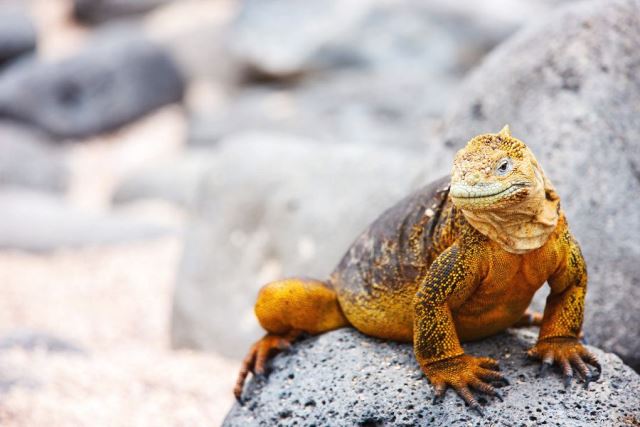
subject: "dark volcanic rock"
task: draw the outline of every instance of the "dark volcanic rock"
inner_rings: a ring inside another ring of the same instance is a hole
[[[68,186],[69,174],[64,148],[54,144],[42,131],[4,120],[0,120],[0,186],[18,186],[53,192],[64,192]]]
[[[415,360],[412,345],[386,342],[366,337],[352,329],[346,328],[297,343],[288,354],[279,355],[271,362],[273,368],[268,378],[262,381],[251,380],[245,388],[243,406],[235,404],[222,426],[291,426],[295,425],[340,426],[515,426],[558,426],[567,427],[600,426],[636,426],[640,421],[640,377],[615,355],[590,347],[603,364],[603,376],[586,390],[581,384],[573,384],[569,390],[564,389],[559,375],[551,374],[544,378],[537,378],[538,365],[526,362],[525,351],[536,341],[533,331],[512,331],[464,346],[469,354],[494,357],[499,360],[503,372],[511,381],[511,385],[502,388],[504,403],[488,397],[480,398],[486,417],[481,418],[467,408],[461,400],[450,390],[442,404],[432,405],[433,392]]]
[[[448,115],[440,138],[453,152],[474,135],[488,131],[496,132],[507,122],[515,135],[529,144],[558,190],[572,230],[580,243],[587,261],[590,278],[585,317],[585,330],[590,343],[618,354],[631,366],[640,369],[640,263],[640,139],[640,0],[618,0],[610,2],[591,2],[572,6],[546,23],[529,28],[495,50],[465,83]]]
[[[74,0],[73,5],[73,11],[74,15],[79,21],[90,24],[96,24],[115,19],[139,16],[154,9],[155,8],[168,3],[173,0]]]
[[[37,36],[35,28],[26,13],[15,7],[3,6],[0,3],[0,67],[19,56],[32,51],[35,49]]]
[[[27,64],[14,68],[0,77],[0,116],[9,117],[36,125],[59,138],[80,138],[115,129],[136,119],[161,106],[181,100],[184,88],[184,82],[175,65],[162,48],[138,35],[125,31],[125,35],[104,35],[78,55],[59,62]]]

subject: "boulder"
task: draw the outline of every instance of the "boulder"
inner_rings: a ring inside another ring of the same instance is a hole
[[[113,31],[99,36],[81,52],[72,57],[56,62],[36,62],[15,67],[0,76],[0,117],[8,117],[38,126],[58,138],[81,138],[116,129],[162,106],[182,100],[184,82],[175,65],[163,49],[132,31]]]
[[[302,2],[294,0],[248,0],[242,2],[228,38],[229,51],[240,61],[256,72],[279,78],[321,70],[348,67],[384,69],[406,69],[416,68],[427,74],[434,72],[445,73],[464,71],[482,57],[484,53],[516,29],[524,22],[541,15],[552,8],[552,4],[525,0],[515,1],[513,6],[506,8],[498,1],[488,1],[479,9],[473,1],[444,2],[438,1],[416,2],[394,2],[375,0],[326,0],[322,2]]]
[[[200,149],[192,149],[179,156],[166,160],[148,167],[124,179],[122,183],[117,187],[113,195],[113,203],[118,204],[123,204],[143,199],[162,199],[183,207],[193,207],[197,200],[198,189],[203,176],[210,170],[213,155],[212,150]]]
[[[415,360],[411,345],[383,341],[367,337],[348,327],[299,342],[287,353],[276,356],[271,362],[272,370],[267,379],[258,381],[252,379],[245,388],[242,405],[235,404],[223,423],[224,427],[243,426],[299,425],[366,426],[471,426],[480,425],[513,426],[636,426],[640,421],[640,376],[627,366],[615,355],[590,347],[603,365],[602,377],[586,389],[576,382],[566,391],[557,372],[540,379],[537,375],[539,365],[526,362],[525,350],[534,344],[536,333],[524,330],[511,331],[464,346],[469,354],[494,357],[500,362],[503,373],[512,383],[501,389],[505,401],[479,395],[485,416],[481,418],[473,412],[450,390],[441,404],[432,405],[433,391]]]
[[[483,3],[483,8],[478,8],[469,2],[393,2],[373,0],[350,0],[311,2],[290,0],[243,1],[226,38],[226,51],[231,57],[225,64],[237,63],[236,68],[247,68],[247,81],[252,83],[232,92],[221,102],[219,88],[213,103],[191,110],[190,141],[194,144],[211,144],[242,129],[277,131],[328,141],[346,141],[421,148],[425,143],[424,136],[441,115],[462,75],[490,49],[528,19],[543,15],[552,8],[550,4],[526,0],[517,0],[508,8],[494,0]],[[214,51],[209,44],[207,49],[197,51]]]
[[[80,22],[88,24],[98,24],[115,19],[130,18],[134,18],[144,14],[160,6],[167,4],[173,0],[73,0],[73,15]]]
[[[17,123],[4,120],[0,120],[0,186],[14,186],[30,188],[48,192],[63,192],[67,189],[69,181],[69,173],[66,155],[66,151],[63,147],[57,146],[41,131]]]
[[[121,243],[161,237],[178,233],[178,230],[144,222],[136,221],[116,214],[95,214],[76,209],[66,204],[61,199],[40,193],[5,188],[0,193],[0,250],[13,249],[26,251],[41,252],[65,248],[73,248]]]
[[[492,52],[465,82],[445,117],[442,129],[433,141],[442,141],[452,154],[474,135],[485,132],[496,132],[506,123],[510,124],[513,134],[529,144],[559,192],[571,228],[581,245],[590,275],[585,317],[585,332],[591,343],[621,356],[628,365],[640,370],[640,311],[637,306],[640,295],[640,214],[640,140],[640,24],[640,0],[617,0],[610,2],[590,2],[573,5],[560,12],[548,21],[528,28]],[[541,308],[543,301],[538,298],[537,307]]]
[[[453,77],[428,78],[419,70],[399,72],[373,73],[365,71],[342,70],[293,86],[250,86],[232,95],[228,102],[191,111],[189,141],[194,146],[215,144],[227,136],[245,130],[284,132],[328,142],[348,142],[405,148],[422,149],[425,142],[424,137],[435,117],[441,114],[454,85],[458,80]]]
[[[448,165],[437,162],[437,157],[427,159],[415,153],[353,144],[325,144],[284,135],[260,133],[247,133],[223,142],[201,186],[188,232],[175,292],[171,331],[173,346],[213,350],[232,357],[242,357],[250,343],[262,333],[253,313],[253,306],[258,289],[268,281],[288,275],[303,275],[322,279],[328,276],[352,242],[380,213],[424,182],[425,170],[433,175],[446,173]]]
[[[10,6],[4,6],[0,5],[0,68],[9,62],[24,54],[34,51],[36,44],[37,34],[34,26],[27,14],[21,8]]]
[[[203,79],[213,82],[227,88],[234,84],[242,73],[227,51],[225,41],[230,22],[237,6],[237,2],[233,0],[219,0],[217,1],[173,1],[169,4],[146,16],[142,22],[145,34],[151,39],[164,46],[179,67],[182,74],[189,82],[188,98],[192,97],[194,92],[198,93],[199,89],[192,89],[193,83]]]

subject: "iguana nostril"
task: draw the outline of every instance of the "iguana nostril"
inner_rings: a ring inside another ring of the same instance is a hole
[[[476,172],[469,174],[466,178],[467,183],[472,186],[477,184],[479,182],[480,178],[479,174]]]

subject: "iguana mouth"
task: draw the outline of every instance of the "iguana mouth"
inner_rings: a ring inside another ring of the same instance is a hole
[[[471,186],[464,184],[455,184],[451,186],[450,194],[453,198],[462,199],[480,199],[491,198],[502,195],[505,196],[511,195],[529,184],[522,182],[516,182],[503,189],[498,183],[481,186]]]

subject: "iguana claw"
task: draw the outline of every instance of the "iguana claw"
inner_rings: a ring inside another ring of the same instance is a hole
[[[466,402],[468,407],[484,417],[482,407],[470,389],[492,396],[503,402],[503,396],[489,383],[493,381],[509,383],[503,375],[497,371],[498,365],[496,361],[487,357],[479,358],[463,354],[459,356],[429,364],[422,368],[434,387],[433,404],[438,403],[442,401],[448,387],[453,388],[460,397]]]
[[[540,340],[528,353],[528,356],[532,358],[542,360],[542,364],[537,377],[544,377],[554,363],[560,366],[563,377],[563,381],[565,388],[569,388],[573,380],[575,370],[582,379],[584,383],[584,387],[588,388],[589,383],[598,380],[601,374],[601,366],[594,355],[589,352],[577,339],[568,337],[555,337]],[[592,365],[595,369],[590,369],[588,365]]]

